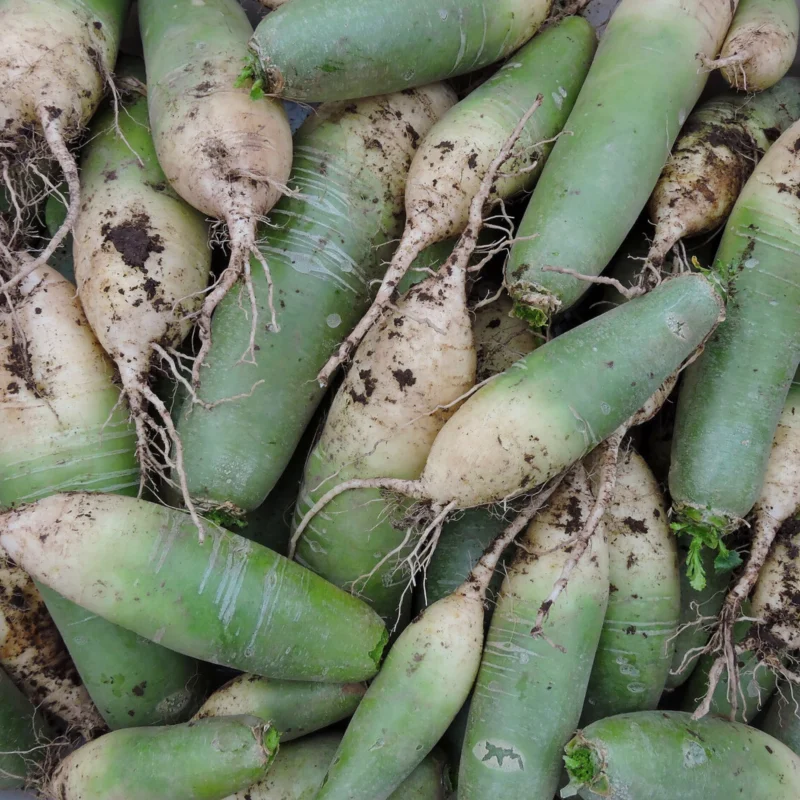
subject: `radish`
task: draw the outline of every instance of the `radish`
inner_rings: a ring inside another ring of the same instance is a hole
[[[286,745],[283,738],[280,750],[267,775],[262,781],[233,796],[228,800],[313,800],[321,786],[327,769],[342,738],[341,732],[323,732]],[[440,754],[435,751],[425,759],[391,796],[395,800],[446,800],[450,786],[446,771],[447,766]]]
[[[489,7],[480,0],[454,0],[441,7],[423,0],[409,0],[403,4],[387,5],[379,0],[364,0],[355,8],[340,0],[293,0],[261,21],[250,42],[251,58],[247,73],[258,79],[268,93],[310,102],[351,99],[396,91],[471,72],[504,58],[529,40],[549,15],[551,0],[500,0]],[[317,33],[309,38],[309,28]]]
[[[712,232],[726,221],[742,188],[758,161],[771,145],[800,115],[800,78],[785,78],[772,88],[756,96],[729,94],[719,96],[699,106],[689,117],[669,157],[648,204],[650,219],[656,226],[648,262],[659,268],[669,251],[681,238]]]
[[[580,17],[571,17],[535,37],[495,74],[445,115],[425,137],[411,164],[405,194],[406,223],[404,233],[371,308],[318,375],[319,380],[327,385],[337,366],[342,363],[397,296],[397,285],[415,258],[424,248],[462,233],[468,226],[470,204],[495,156],[514,129],[521,114],[541,93],[543,106],[527,123],[512,156],[503,165],[488,201],[494,206],[533,186],[551,150],[553,138],[561,132],[588,71],[597,41],[592,26]]]
[[[800,382],[795,382],[791,387],[776,429],[761,491],[752,515],[752,537],[749,556],[745,567],[733,585],[720,609],[717,629],[705,652],[719,655],[713,666],[706,661],[706,673],[717,673],[723,665],[734,677],[728,676],[728,682],[743,683],[735,677],[739,670],[739,661],[734,654],[734,625],[739,617],[742,606],[756,585],[780,584],[780,578],[774,574],[771,582],[768,574],[775,571],[774,559],[779,556],[779,552],[769,553],[780,527],[795,514],[800,506],[800,412]],[[749,615],[759,617],[765,601],[754,598],[755,608]],[[762,682],[772,690],[774,681],[768,671]],[[734,697],[732,711],[736,712],[736,701]]]
[[[569,544],[588,518],[594,501],[584,468],[578,465],[563,481],[546,509],[531,522],[508,569],[495,609],[470,708],[458,779],[458,800],[512,797],[549,798],[557,791],[561,767],[561,752],[578,722],[609,595],[609,556],[604,531],[599,528],[573,573],[568,595],[554,608],[544,628],[545,637],[534,638],[530,634],[541,605],[569,558]]]
[[[680,610],[680,588],[676,545],[670,531],[662,494],[655,479],[644,460],[632,449],[620,458],[614,496],[604,517],[608,537],[610,593],[607,610],[586,696],[581,725],[616,714],[656,708],[666,683],[671,664]],[[590,475],[597,475],[590,459],[589,466]]]
[[[31,131],[34,141],[43,135],[49,151],[58,161],[70,190],[69,210],[64,222],[45,248],[35,259],[29,260],[0,289],[9,289],[23,281],[26,275],[45,264],[74,225],[80,204],[80,189],[77,166],[66,144],[77,138],[97,108],[115,62],[123,27],[130,0],[1,0],[0,8],[0,142],[4,153],[11,151],[23,163],[36,157],[30,150]]]
[[[343,800],[355,797],[385,800],[422,761],[441,737],[465,702],[477,674],[483,645],[484,609],[487,589],[502,554],[558,486],[558,479],[529,501],[526,508],[487,549],[464,583],[454,592],[425,609],[399,636],[351,720],[316,800]]]
[[[48,267],[37,268],[10,292],[15,309],[0,308],[0,508],[12,506],[63,491],[92,491],[134,494],[139,484],[134,431],[113,380],[113,367],[92,333],[71,284]],[[47,607],[61,633],[80,675],[102,716],[113,727],[181,721],[193,712],[204,683],[197,679],[197,662],[144,640],[93,615],[40,585]]]
[[[205,298],[197,321],[201,344],[193,369],[193,383],[199,384],[201,366],[210,347],[211,315],[224,296],[240,280],[250,299],[249,325],[256,331],[258,312],[250,271],[251,256],[255,256],[270,283],[269,266],[256,245],[256,222],[270,211],[286,187],[292,160],[291,130],[280,102],[235,84],[252,30],[246,14],[235,0],[139,0],[139,17],[147,72],[150,119],[157,156],[169,182],[182,198],[199,210],[226,223],[231,252],[229,265]],[[244,359],[257,360],[252,345],[238,354]],[[279,330],[273,303],[268,324]]]
[[[8,676],[0,668],[0,790],[22,788],[37,768],[37,763],[45,758],[47,744],[43,738],[50,734],[49,728],[37,710],[30,702],[14,685]]]
[[[800,752],[800,718],[797,714],[794,704],[791,699],[792,695],[792,687],[785,682],[781,682],[776,693],[770,703],[765,716],[761,720],[759,726],[764,732],[780,741],[797,754]]]
[[[527,208],[506,267],[506,282],[521,314],[534,325],[544,325],[552,315],[573,306],[591,284],[579,276],[599,276],[623,242],[644,207],[679,131],[706,84],[707,74],[699,69],[696,53],[716,55],[732,19],[737,0],[621,0],[605,30],[596,57],[564,129],[573,133],[558,140]],[[550,271],[550,267],[566,270],[568,274]]]
[[[795,0],[741,0],[717,60],[705,60],[704,65],[709,69],[720,69],[725,79],[730,86],[743,91],[758,92],[768,89],[780,80],[791,67],[795,57],[800,26],[800,15]]]
[[[194,719],[201,719],[212,716],[234,716],[242,714],[249,714],[271,721],[280,735],[282,743],[301,737],[351,716],[366,691],[364,684],[356,683],[342,684],[271,680],[254,675],[243,674],[233,679],[211,695],[196,714]]]
[[[695,721],[688,714],[677,712],[645,711],[612,717],[594,723],[582,731],[567,745],[565,762],[572,783],[561,794],[562,798],[578,795],[585,800],[626,800],[633,798],[699,800],[714,800],[731,797],[745,797],[751,800],[795,800],[800,790],[800,759],[778,741],[759,731],[741,724],[711,717]]]
[[[48,613],[43,600],[29,576],[5,557],[0,556],[0,664],[14,682],[36,706],[51,712],[88,737],[106,726],[82,684],[56,627]]]
[[[137,454],[141,469],[141,486],[149,476],[164,473],[160,460],[170,460],[165,441],[173,442],[176,475],[187,507],[202,531],[185,483],[181,446],[168,410],[150,387],[152,365],[162,360],[174,366],[173,352],[190,330],[187,314],[196,308],[210,272],[210,252],[206,244],[207,232],[203,217],[170,190],[158,161],[148,126],[148,100],[135,89],[126,97],[122,114],[111,108],[98,115],[91,127],[92,138],[84,152],[81,175],[82,205],[73,233],[74,266],[80,300],[90,324],[103,348],[114,359],[137,432]],[[139,62],[125,63],[120,71],[121,81],[136,81],[144,76]],[[148,438],[153,433],[158,441],[149,447]],[[155,419],[149,411],[151,404],[156,413]],[[160,418],[164,429],[155,421]]]
[[[503,501],[541,484],[581,458],[612,434],[618,441],[620,428],[643,406],[713,330],[722,314],[721,300],[710,283],[700,275],[675,277],[651,292],[557,337],[481,388],[461,406],[436,437],[420,480],[376,479],[345,481],[326,493],[305,516],[293,535],[298,539],[312,518],[340,493],[357,488],[382,488],[432,503],[437,510],[463,508]]]
[[[402,231],[402,199],[407,169],[417,144],[441,114],[455,102],[455,95],[441,83],[420,89],[356,102],[321,106],[298,133],[291,182],[298,196],[285,196],[272,211],[270,225],[260,228],[262,253],[270,262],[282,327],[279,336],[260,325],[256,335],[257,364],[239,363],[250,339],[251,327],[233,294],[215,312],[213,346],[203,370],[199,396],[206,403],[230,400],[213,408],[186,404],[177,428],[183,442],[189,488],[196,504],[214,508],[227,503],[244,512],[260,506],[283,472],[325,392],[313,380],[333,348],[356,323],[368,305],[371,282],[381,276],[389,242]],[[268,306],[269,288],[263,272],[255,271],[253,281],[262,313]]]
[[[258,780],[266,773],[278,750],[279,735],[271,725],[250,715],[222,718],[213,718],[169,727],[136,728],[110,733],[75,750],[59,764],[46,787],[49,796],[63,800],[109,800],[114,797],[129,800],[220,800]]]
[[[379,617],[360,601],[345,594],[308,571],[269,550],[207,522],[209,535],[202,545],[191,539],[192,522],[188,514],[140,500],[118,496],[77,493],[53,496],[0,516],[0,545],[24,569],[41,582],[85,608],[162,645],[200,659],[275,678],[337,682],[360,681],[375,675],[388,635]]]
[[[676,516],[676,529],[691,536],[688,570],[694,586],[702,589],[704,574],[696,556],[704,545],[719,550],[719,566],[734,564],[722,539],[753,508],[763,484],[771,444],[791,381],[800,361],[800,266],[792,248],[800,248],[800,199],[792,188],[800,185],[800,154],[793,148],[800,135],[800,123],[795,123],[775,142],[753,172],[731,214],[716,256],[717,270],[728,274],[734,284],[726,321],[713,336],[700,358],[687,370],[680,390],[673,441],[669,485]]]

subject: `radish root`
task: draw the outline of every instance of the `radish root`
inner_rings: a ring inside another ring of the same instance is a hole
[[[407,271],[419,251],[419,244],[423,234],[419,230],[400,246],[405,248],[399,257],[395,256],[385,276],[374,301],[362,319],[321,369],[317,376],[320,386],[326,387],[337,370],[349,357],[369,330],[393,302],[397,285]],[[450,265],[461,263],[465,252],[469,252],[463,263],[465,267],[477,247],[477,240],[484,223],[484,209],[489,199],[500,168],[512,156],[512,151],[530,118],[542,104],[543,98],[539,95],[531,107],[523,115],[511,135],[503,145],[487,171],[470,205],[468,224],[448,261]],[[418,248],[412,255],[413,247]]]
[[[572,551],[549,595],[541,605],[531,631],[532,637],[542,636],[544,624],[554,603],[566,588],[572,573],[587,549],[592,537],[597,531],[605,511],[613,499],[617,477],[617,467],[620,447],[629,427],[627,423],[616,430],[601,446],[604,450],[601,464],[600,477],[595,503],[586,522],[572,545]]]

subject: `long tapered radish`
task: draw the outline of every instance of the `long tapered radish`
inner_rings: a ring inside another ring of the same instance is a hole
[[[296,511],[298,521],[333,485],[354,479],[387,476],[400,479],[418,479],[435,438],[453,410],[453,404],[475,384],[476,359],[466,293],[467,270],[448,261],[438,274],[413,287],[367,335],[356,352],[353,363],[333,403],[319,440],[308,458]],[[396,511],[383,500],[379,490],[371,489],[344,494],[325,509],[324,516],[314,521],[297,544],[297,560],[335,584],[368,600],[387,622],[395,620],[410,577],[402,562],[417,543],[403,532],[403,507]],[[409,546],[397,552],[405,538]]]
[[[374,479],[371,488],[382,488],[429,501],[442,508],[466,508],[505,500],[541,484],[578,460],[629,422],[711,333],[724,315],[721,299],[710,282],[700,275],[685,275],[671,279],[653,291],[569,331],[536,350],[472,395],[444,426],[434,442],[420,480]],[[351,488],[367,488],[361,480],[352,487],[345,481],[321,497],[293,533],[298,538],[312,519],[337,495]]]
[[[49,796],[65,800],[108,800],[113,797],[128,800],[220,800],[260,779],[266,773],[278,750],[279,735],[270,724],[252,716],[235,716],[224,718],[214,718],[168,727],[136,728],[110,733],[74,751],[59,764],[46,787]]]
[[[581,725],[615,714],[656,708],[663,691],[671,665],[680,610],[680,588],[676,544],[669,528],[663,497],[654,477],[643,459],[632,449],[619,459],[615,495],[604,516],[608,536],[610,593],[607,610],[586,696]],[[590,474],[597,474],[589,461]]]
[[[266,91],[292,99],[312,102],[349,99],[396,91],[474,71],[509,55],[530,39],[549,14],[551,0],[500,0],[488,6],[481,0],[456,0],[440,7],[425,0],[411,0],[396,7],[377,0],[363,0],[356,8],[340,0],[294,0],[266,17],[257,28],[250,42],[251,62],[248,71],[262,83]],[[308,37],[309,25],[318,33],[313,39]]]
[[[468,225],[470,204],[496,154],[514,130],[522,113],[542,94],[542,106],[526,125],[511,156],[501,168],[489,198],[489,205],[495,205],[533,187],[552,148],[553,138],[561,132],[588,71],[595,48],[596,38],[592,27],[580,17],[571,17],[537,36],[510,59],[498,72],[449,111],[424,138],[409,170],[405,198],[406,220],[404,233],[371,308],[319,374],[319,379],[326,384],[338,365],[342,363],[396,296],[398,284],[414,259],[426,247],[462,233]]]
[[[755,800],[794,800],[800,790],[800,759],[781,743],[762,732],[741,724],[714,717],[696,721],[687,714],[676,712],[647,711],[611,717],[594,723],[579,733],[566,747],[566,764],[571,780],[569,791],[562,791],[562,797],[579,796],[584,800],[627,800],[633,798],[703,800],[745,797]]]
[[[28,575],[4,556],[0,556],[0,665],[32,702],[59,717],[88,737],[106,726],[82,684],[54,622],[48,613],[43,598]]]
[[[763,153],[800,115],[800,78],[784,78],[770,89],[755,96],[731,94],[716,97],[699,106],[689,117],[668,159],[648,204],[649,217],[656,227],[648,258],[649,263],[660,267],[666,255],[680,238],[711,232],[724,223],[730,213],[741,190]]]
[[[46,754],[47,744],[44,737],[51,733],[41,714],[34,706],[15,686],[9,677],[0,668],[0,790],[22,788],[29,778],[35,774],[38,762],[42,761]]]
[[[272,680],[253,675],[244,674],[233,679],[211,695],[195,715],[195,720],[211,716],[231,716],[247,714],[269,720],[280,734],[282,743],[301,737],[346,718],[352,714],[366,691],[365,685],[358,683],[343,684]]]
[[[545,626],[546,638],[529,635],[539,609],[569,557],[569,541],[583,526],[593,506],[591,487],[583,467],[578,464],[561,484],[547,508],[531,522],[508,569],[492,620],[471,704],[460,764],[458,790],[460,800],[492,800],[505,797],[551,797],[558,788],[562,749],[578,723],[609,594],[609,555],[604,531],[598,529],[572,576],[568,595],[554,608]]]
[[[233,294],[223,301],[215,314],[213,340],[198,392],[207,404],[242,394],[238,399],[208,409],[196,404],[183,410],[177,428],[184,444],[188,484],[195,501],[208,507],[229,503],[245,511],[256,509],[279,480],[325,392],[313,380],[332,350],[352,328],[369,304],[371,282],[382,276],[384,260],[389,257],[388,242],[402,231],[402,201],[407,169],[420,138],[456,100],[452,91],[440,83],[420,89],[351,103],[322,105],[297,134],[294,165],[289,183],[299,191],[296,197],[283,197],[259,232],[261,252],[269,259],[281,318],[281,332],[277,335],[260,325],[255,341],[258,357],[255,364],[241,363],[241,354],[248,346],[251,327]],[[269,287],[263,272],[256,270],[252,276],[261,311],[268,309]]]
[[[0,507],[14,506],[62,491],[90,491],[134,494],[140,477],[135,458],[135,434],[113,378],[113,366],[92,333],[75,293],[75,287],[47,266],[30,273],[12,293],[14,313],[4,307],[0,316]],[[102,715],[111,727],[181,721],[194,711],[203,682],[197,679],[197,662],[144,640],[93,615],[40,585],[49,611],[59,629],[81,677]]]
[[[730,275],[733,286],[726,319],[709,342],[702,356],[687,370],[679,395],[668,484],[680,529],[693,537],[689,556],[695,558],[703,545],[726,552],[722,538],[754,507],[763,483],[773,437],[794,374],[800,362],[800,262],[795,254],[800,250],[800,198],[794,193],[800,185],[800,153],[795,151],[795,143],[800,136],[800,123],[795,123],[775,142],[753,172],[736,203],[717,252],[715,268]],[[699,587],[703,579],[700,569],[690,563],[691,576]]]
[[[167,409],[150,387],[152,365],[163,359],[174,364],[170,351],[178,346],[190,330],[189,314],[197,308],[211,269],[204,217],[178,197],[168,184],[158,160],[148,125],[148,105],[146,97],[134,90],[127,96],[122,115],[110,107],[96,117],[91,126],[92,139],[84,151],[81,174],[82,205],[73,234],[74,266],[80,300],[90,324],[102,346],[114,360],[137,430],[137,452],[143,483],[151,472],[163,472],[162,457],[148,445],[154,424],[149,407],[151,403],[175,449],[175,475],[188,508],[195,513],[185,483],[181,448]],[[122,80],[145,77],[141,62],[125,63],[119,74]]]
[[[708,79],[696,58],[698,53],[717,54],[737,4],[728,0],[663,0],[622,0],[603,35],[598,52],[565,127],[573,135],[561,138],[556,144],[531,199],[506,266],[506,281],[521,313],[534,325],[544,324],[553,312],[568,310],[584,293],[590,284],[574,276],[546,270],[551,266],[591,276],[599,276],[624,240],[645,205],[663,166],[665,157]]]
[[[192,376],[196,385],[200,380],[200,366],[210,346],[211,315],[226,293],[241,279],[250,297],[250,324],[255,330],[258,313],[250,274],[251,256],[255,256],[269,279],[269,266],[256,246],[257,220],[267,214],[280,197],[290,173],[292,157],[291,133],[285,111],[277,100],[261,96],[252,99],[247,88],[235,86],[252,28],[243,10],[235,0],[142,0],[138,6],[147,73],[150,118],[158,159],[170,184],[187,202],[209,216],[223,220],[227,226],[231,252],[229,266],[206,297],[197,321],[202,344]],[[254,348],[247,347],[238,355],[255,361]],[[272,313],[267,323],[277,330],[278,320],[271,302]]]
[[[319,790],[342,737],[342,733],[333,731],[322,733],[285,745],[282,737],[280,750],[265,778],[256,784],[232,796],[229,800],[313,800]],[[391,796],[395,800],[446,800],[450,787],[446,763],[439,752],[434,751],[425,759]]]
[[[0,5],[0,140],[5,146],[3,152],[13,149],[21,160],[32,158],[29,150],[30,132],[43,136],[52,155],[57,159],[70,188],[70,207],[63,224],[42,252],[1,286],[8,288],[21,282],[27,273],[45,264],[74,224],[80,203],[80,189],[77,166],[66,145],[78,136],[98,106],[107,80],[114,67],[129,0],[1,0]]]
[[[336,800],[357,797],[385,800],[420,763],[433,748],[465,702],[477,674],[482,650],[486,592],[495,570],[505,550],[557,488],[559,481],[554,481],[537,496],[531,499],[524,513],[520,514],[487,549],[464,583],[454,592],[425,609],[401,634],[389,652],[384,664],[352,718],[317,796],[318,800]]]
[[[208,522],[206,542],[198,545],[188,514],[141,500],[116,496],[75,493],[50,497],[0,516],[0,544],[13,559],[39,580],[85,608],[165,646],[205,660],[276,678],[338,682],[363,680],[375,674],[388,635],[379,617],[365,604],[273,552]]]
[[[795,58],[800,27],[800,12],[794,0],[741,0],[720,52],[718,59],[706,60],[705,68],[719,68],[728,84],[734,88],[747,92],[760,92],[770,88],[782,78],[790,68]]]

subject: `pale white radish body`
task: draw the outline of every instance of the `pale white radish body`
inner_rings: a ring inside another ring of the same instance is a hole
[[[137,429],[139,458],[143,482],[149,470],[158,471],[163,464],[147,445],[153,424],[148,415],[148,404],[152,402],[171,439],[174,428],[165,407],[149,388],[151,367],[161,359],[173,364],[169,351],[179,345],[190,329],[189,313],[197,308],[210,271],[210,251],[207,245],[207,230],[202,215],[174,194],[164,179],[149,133],[146,98],[136,93],[125,102],[125,113],[119,119],[119,135],[114,126],[111,108],[98,116],[92,128],[95,135],[85,151],[82,167],[83,203],[74,231],[73,254],[78,293],[90,324],[104,349],[116,363]],[[180,445],[173,440],[178,477],[183,473]],[[126,71],[135,76],[134,66]]]
[[[0,556],[0,665],[13,681],[33,703],[56,715],[88,737],[106,726],[82,684],[58,631],[46,608],[43,598],[28,574],[4,556]]]
[[[740,91],[759,92],[769,88],[782,78],[792,65],[797,48],[800,14],[795,0],[741,0],[718,59],[707,64],[711,67],[719,67],[727,83]]]
[[[59,162],[70,190],[70,206],[65,220],[42,253],[10,279],[7,286],[21,282],[26,271],[32,271],[47,261],[73,226],[80,202],[80,189],[76,163],[66,144],[79,134],[98,106],[108,77],[113,69],[129,0],[3,0],[0,4],[0,142],[3,146],[2,155],[25,161],[37,157],[31,151],[30,131],[43,135],[52,154]]]
[[[141,0],[139,10],[147,73],[150,114],[156,150],[168,181],[187,202],[204,213],[227,223],[231,251],[229,267],[206,297],[197,323],[202,342],[194,372],[194,383],[199,383],[199,368],[210,346],[211,314],[230,288],[243,277],[250,296],[251,323],[255,328],[257,309],[249,276],[251,254],[268,272],[268,267],[256,245],[256,223],[270,211],[280,197],[288,180],[292,161],[292,141],[288,118],[279,100],[251,94],[248,88],[237,85],[252,28],[237,0],[171,1]],[[279,325],[271,302],[273,313],[269,323],[276,331]],[[256,360],[251,344],[250,360]]]

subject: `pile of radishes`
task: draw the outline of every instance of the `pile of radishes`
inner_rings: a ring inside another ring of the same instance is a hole
[[[236,0],[0,0],[0,786],[59,800],[546,800],[576,796],[588,800],[798,800],[800,792],[800,383],[800,78],[788,77],[800,29],[797,0],[621,0],[599,35],[582,14],[592,0],[268,0],[256,30]]]

